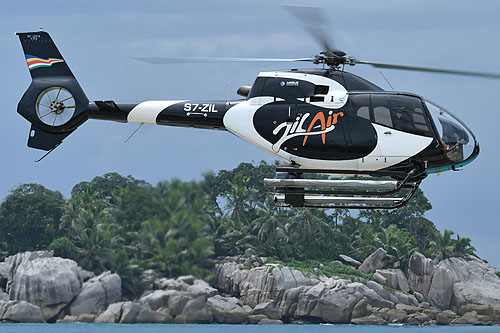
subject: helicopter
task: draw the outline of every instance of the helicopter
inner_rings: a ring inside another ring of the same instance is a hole
[[[321,44],[323,51],[311,57],[291,59],[247,58],[136,58],[154,64],[188,62],[309,62],[319,66],[312,69],[296,69],[260,72],[251,86],[241,86],[237,92],[243,99],[214,101],[196,100],[162,100],[125,103],[111,100],[89,101],[49,34],[43,31],[18,33],[32,80],[30,85],[19,102],[17,112],[32,124],[27,142],[29,147],[48,151],[43,158],[61,144],[64,139],[88,119],[106,120],[127,123],[150,124],[222,130],[226,130],[284,160],[288,164],[276,166],[276,178],[264,179],[264,183],[275,195],[274,200],[283,207],[370,209],[396,209],[406,204],[417,190],[421,182],[430,174],[460,169],[473,161],[479,155],[479,144],[473,132],[454,114],[416,94],[396,91],[387,91],[361,77],[346,71],[344,67],[362,64],[382,68],[475,76],[499,79],[500,74],[391,64],[359,60],[332,46],[321,27],[306,17],[304,26]],[[304,22],[304,7],[296,17]],[[318,175],[329,175],[328,179],[319,179]],[[314,16],[314,10],[305,9]]]

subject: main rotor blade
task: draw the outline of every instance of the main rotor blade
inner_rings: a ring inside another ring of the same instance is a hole
[[[330,51],[335,50],[333,40],[326,31],[325,28],[326,27],[324,15],[319,7],[301,6],[293,6],[285,5],[281,7],[285,7],[303,26],[319,43],[322,47],[324,51]]]
[[[187,63],[216,63],[239,62],[301,62],[313,62],[315,58],[299,58],[295,59],[279,58],[221,58],[199,57],[191,57],[187,58],[183,57],[153,57],[149,58],[145,57],[137,57],[133,59],[154,64],[164,64]]]
[[[365,64],[380,68],[415,71],[439,73],[448,74],[463,75],[489,78],[500,79],[500,73],[495,73],[472,71],[458,70],[435,68],[427,67],[411,66],[392,64],[380,63],[367,61],[353,60],[357,64]]]

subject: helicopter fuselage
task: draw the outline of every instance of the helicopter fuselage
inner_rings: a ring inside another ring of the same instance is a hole
[[[226,129],[241,138],[285,160],[304,168],[317,169],[364,171],[409,171],[418,164],[426,174],[456,169],[472,161],[479,152],[478,143],[471,131],[458,119],[441,108],[414,94],[395,92],[387,92],[367,81],[350,73],[324,70],[299,71],[293,70],[284,72],[264,72],[259,74],[246,99],[235,101],[194,101],[186,100],[164,101],[149,101],[138,103],[93,102],[89,107],[89,118],[113,120],[128,122],[215,129]]]

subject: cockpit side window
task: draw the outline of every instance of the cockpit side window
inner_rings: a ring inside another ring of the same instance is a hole
[[[399,95],[397,96],[390,96],[388,99],[389,105],[391,109],[391,114],[394,128],[403,131],[419,135],[428,136],[433,136],[433,134],[429,120],[423,109],[422,102],[418,97]]]
[[[375,95],[371,97],[371,103],[373,110],[374,122],[381,125],[393,128],[393,122],[391,118],[391,114],[388,103],[388,97],[384,95]]]
[[[369,108],[370,104],[370,96],[368,95],[350,95],[349,99],[348,100],[350,106],[350,110],[353,110],[353,113],[358,117],[364,118],[365,119],[370,120],[370,112]]]
[[[432,127],[428,117],[424,110],[421,100],[417,97],[401,95],[371,95],[371,104],[373,112],[373,116],[372,119],[375,123],[405,132],[424,136],[433,137]]]

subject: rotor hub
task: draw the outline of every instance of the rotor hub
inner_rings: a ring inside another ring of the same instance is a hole
[[[65,106],[63,102],[57,100],[53,100],[55,101],[50,102],[49,107],[50,111],[58,115],[62,114],[64,112],[65,108]]]

